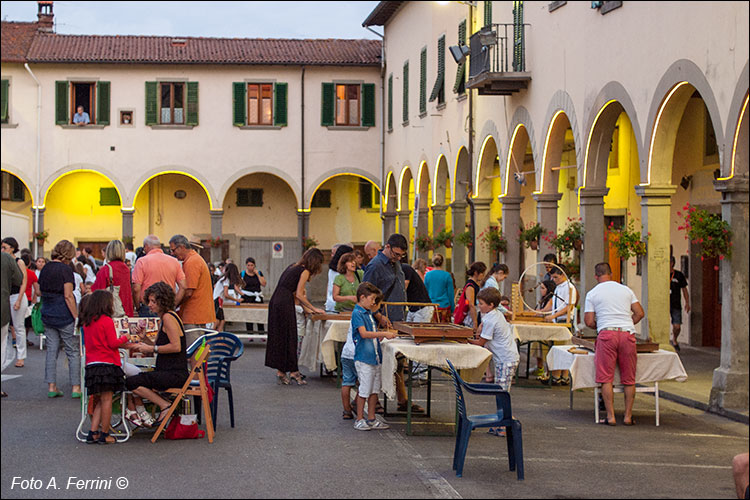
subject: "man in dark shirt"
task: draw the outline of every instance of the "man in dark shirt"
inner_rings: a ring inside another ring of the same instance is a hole
[[[672,327],[672,338],[671,344],[679,353],[680,349],[677,339],[681,331],[682,317],[682,308],[680,292],[681,289],[685,299],[685,312],[690,314],[690,303],[687,280],[682,272],[675,269],[675,259],[672,255],[670,258],[670,312]]]

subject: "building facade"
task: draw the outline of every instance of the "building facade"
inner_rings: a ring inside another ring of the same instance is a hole
[[[450,254],[455,277],[461,281],[469,260],[506,261],[515,282],[527,267],[555,249],[543,238],[537,251],[524,248],[518,240],[519,227],[538,221],[546,231],[556,234],[580,218],[584,228],[581,250],[568,254],[569,264],[581,266],[577,283],[582,296],[595,285],[592,269],[597,262],[609,261],[618,277],[635,291],[648,313],[638,332],[670,349],[670,255],[690,279],[691,313],[683,313],[682,343],[721,346],[721,365],[715,372],[712,406],[748,408],[748,244],[747,235],[748,213],[748,4],[739,2],[493,2],[381,2],[364,22],[365,26],[383,26],[385,61],[384,83],[385,169],[383,180],[385,233],[396,230],[411,238],[449,228],[455,235],[468,231],[472,245],[435,249]],[[687,240],[682,229],[686,203],[721,215],[733,230],[733,254],[730,260],[698,259],[700,248]],[[619,259],[609,229],[631,224],[647,238],[647,254],[640,259]],[[508,251],[498,256],[485,239],[490,231],[503,231]],[[468,57],[461,61],[461,46]]]

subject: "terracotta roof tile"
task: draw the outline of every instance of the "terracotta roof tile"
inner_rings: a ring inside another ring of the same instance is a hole
[[[12,62],[21,63],[26,62],[26,55],[37,32],[37,24],[34,22],[2,22],[1,34],[0,55],[2,62]]]
[[[372,66],[380,64],[381,44],[380,40],[308,39],[256,39],[134,36],[63,35],[39,33],[34,39],[27,55],[29,62],[58,63],[132,63],[155,64],[261,64],[265,65],[288,64]],[[5,45],[5,33],[2,41]]]

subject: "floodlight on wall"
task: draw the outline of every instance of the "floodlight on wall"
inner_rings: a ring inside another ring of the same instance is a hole
[[[450,46],[449,49],[453,57],[457,64],[461,64],[465,62],[467,56],[469,55],[470,51],[469,47],[465,45],[460,46]]]
[[[479,38],[480,43],[484,47],[495,45],[497,44],[497,33],[494,31],[488,31],[480,33]]]
[[[691,175],[687,175],[689,176],[683,176],[680,182],[680,186],[684,189],[687,190],[690,186],[693,176]]]

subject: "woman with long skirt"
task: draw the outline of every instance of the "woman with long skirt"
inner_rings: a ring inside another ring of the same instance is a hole
[[[324,310],[314,307],[306,297],[305,286],[314,276],[320,273],[323,260],[323,253],[318,248],[311,248],[305,252],[297,263],[288,267],[281,276],[269,303],[268,332],[265,366],[277,369],[277,379],[279,384],[288,385],[292,379],[299,385],[306,385],[304,377],[299,371],[297,353],[297,328],[295,310],[295,303],[301,305],[305,312],[323,314]]]

